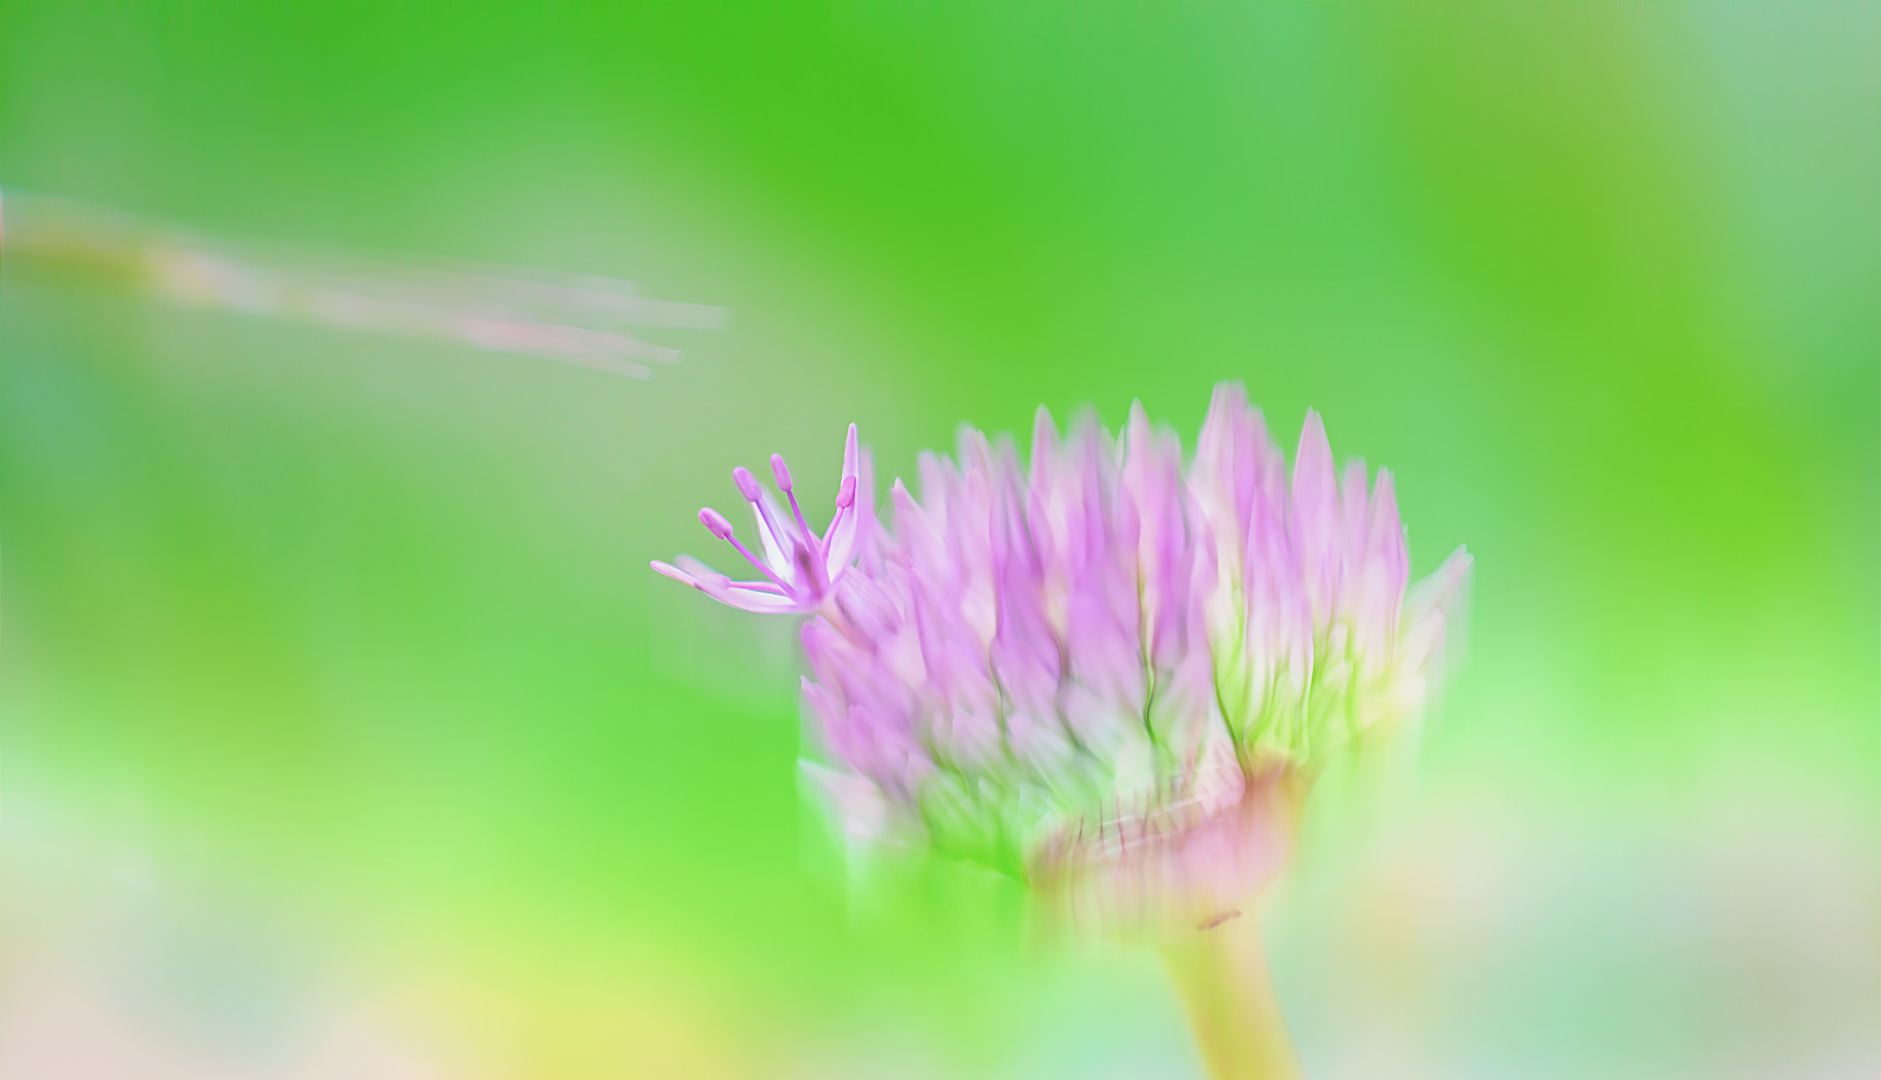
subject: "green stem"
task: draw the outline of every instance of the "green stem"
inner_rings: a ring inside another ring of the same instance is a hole
[[[1161,952],[1196,1037],[1210,1077],[1214,1080],[1297,1080],[1298,1070],[1262,950],[1257,917],[1252,914],[1231,919],[1180,943],[1162,948]]]

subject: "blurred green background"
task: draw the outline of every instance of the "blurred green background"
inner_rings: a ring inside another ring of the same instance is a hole
[[[1200,1070],[1152,957],[1035,950],[1014,888],[943,866],[853,905],[839,856],[795,788],[799,733],[790,627],[740,618],[650,573],[648,558],[716,553],[693,512],[735,501],[727,470],[782,450],[816,507],[833,497],[844,424],[858,422],[885,481],[965,423],[1024,432],[1038,403],[1119,423],[1133,398],[1192,440],[1215,380],[1242,379],[1288,448],[1309,405],[1325,414],[1336,452],[1393,468],[1419,574],[1464,541],[1478,558],[1468,652],[1404,789],[1313,842],[1267,912],[1270,952],[1308,1076],[1865,1075],[1881,1067],[1881,146],[1881,5],[1290,5],[857,2],[807,5],[0,4],[0,189],[67,196],[212,235],[339,251],[628,277],[653,296],[729,307],[729,330],[659,339],[687,357],[644,382],[555,362],[182,307],[0,261],[0,1046],[10,1075],[1196,1077]]]

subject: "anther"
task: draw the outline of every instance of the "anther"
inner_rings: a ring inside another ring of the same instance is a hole
[[[747,501],[755,503],[759,501],[761,496],[761,490],[756,480],[746,468],[740,466],[733,469],[733,478],[742,495]]]
[[[781,454],[774,453],[771,458],[771,463],[775,479],[779,489],[788,493],[792,487],[790,474]]]
[[[721,540],[730,540],[733,535],[733,529],[729,521],[721,513],[709,507],[700,509],[699,519],[715,537]]]
[[[856,492],[857,480],[856,476],[848,476],[843,479],[836,502],[838,509],[847,508],[853,504]]]

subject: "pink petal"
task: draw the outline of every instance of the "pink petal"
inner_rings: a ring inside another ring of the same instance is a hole
[[[1338,496],[1332,455],[1323,423],[1317,411],[1308,410],[1296,457],[1292,487],[1292,502],[1306,592],[1318,624],[1330,617],[1341,561],[1341,535]]]

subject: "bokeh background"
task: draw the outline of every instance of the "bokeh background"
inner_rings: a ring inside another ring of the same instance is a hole
[[[1336,452],[1394,468],[1419,574],[1464,541],[1478,558],[1467,654],[1408,774],[1320,793],[1299,864],[1264,910],[1271,962],[1308,1076],[1881,1076],[1881,5],[1298,5],[854,2],[804,5],[50,4],[0,2],[0,182],[16,236],[27,193],[62,196],[212,236],[368,257],[519,266],[637,280],[648,295],[729,308],[727,329],[653,338],[686,354],[646,382],[550,360],[169,303],[131,286],[0,256],[0,1073],[25,1077],[1194,1077],[1200,1068],[1153,956],[1038,947],[1011,884],[941,865],[860,890],[796,785],[800,740],[790,628],[738,617],[648,572],[647,559],[710,549],[694,511],[735,501],[726,471],[782,450],[816,506],[833,496],[843,425],[857,421],[885,479],[968,424],[1024,432],[1038,403],[1119,423],[1134,398],[1192,442],[1214,381],[1240,378],[1286,441],[1309,405],[1325,414]]]

